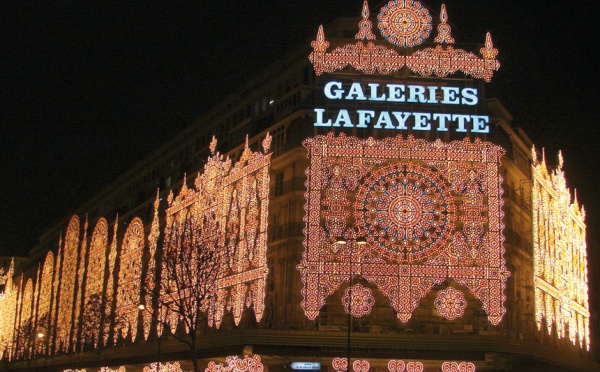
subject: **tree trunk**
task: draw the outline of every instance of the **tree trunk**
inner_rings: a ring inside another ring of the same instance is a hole
[[[194,371],[195,372],[200,372],[198,365],[197,357],[196,338],[197,333],[196,329],[190,331],[191,342],[192,348],[192,354],[191,352]]]

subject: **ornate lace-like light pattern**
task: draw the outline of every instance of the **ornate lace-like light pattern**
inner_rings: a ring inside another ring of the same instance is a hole
[[[268,270],[266,259],[270,154],[265,154],[269,151],[271,138],[269,133],[263,142],[264,154],[250,150],[247,143],[239,161],[233,165],[230,158],[225,159],[216,150],[216,139],[211,144],[212,156],[208,161],[203,172],[195,180],[195,190],[189,189],[185,184],[177,197],[169,196],[169,207],[167,211],[167,226],[182,211],[193,207],[197,225],[201,226],[203,236],[210,237],[219,236],[221,240],[217,244],[225,254],[221,255],[222,264],[218,265],[220,271],[214,289],[217,296],[208,306],[209,325],[219,328],[226,310],[230,310],[233,314],[235,324],[239,325],[245,307],[253,309],[257,322],[262,319],[264,308],[265,287]],[[173,317],[170,321],[172,330],[178,320]],[[168,317],[165,311],[162,317]]]
[[[244,355],[244,357],[240,358],[236,356],[230,356],[226,357],[227,366],[225,366],[221,363],[217,364],[213,361],[209,362],[205,372],[263,372],[265,368],[263,364],[259,355],[254,355],[250,358],[248,355]]]
[[[97,309],[94,313],[85,311],[90,310],[97,305],[101,305],[101,301],[95,300],[102,298],[104,291],[104,277],[106,265],[106,256],[108,248],[108,224],[105,218],[100,218],[97,222],[94,228],[91,239],[89,253],[84,305],[84,313],[83,323],[96,323],[97,327],[89,327],[82,334],[82,344],[93,343],[94,347],[98,346],[100,325],[103,320],[102,312]],[[96,319],[86,319],[87,315],[93,315]]]
[[[442,365],[442,372],[474,372],[476,371],[476,367],[473,363],[469,362],[451,362],[447,361],[449,362],[444,362]]]
[[[160,363],[157,362],[144,367],[143,372],[183,372],[180,366],[179,362],[170,363],[168,362],[164,364]]]
[[[371,289],[358,284],[350,288],[347,288],[342,299],[346,313],[351,313],[355,318],[360,318],[371,313],[372,308],[375,302]]]
[[[588,288],[585,212],[579,205],[576,196],[573,200],[564,175],[562,154],[559,154],[559,167],[553,171],[548,170],[545,159],[538,161],[536,150],[533,148],[533,186],[532,195],[533,217],[534,273],[536,320],[539,330],[545,323],[546,331],[550,335],[554,327],[560,339],[569,336],[571,343],[582,348],[590,348]]]
[[[136,218],[129,224],[124,237],[123,244],[120,255],[120,264],[119,277],[116,298],[116,318],[119,323],[120,334],[124,339],[130,332],[133,342],[136,339],[140,298],[141,282],[142,258],[144,247],[144,228],[141,219]],[[117,332],[115,332],[115,339],[117,336]]]
[[[101,367],[99,371],[97,372],[126,372],[126,368],[123,366],[121,366],[116,369],[113,369],[109,367]]]
[[[78,216],[73,216],[70,221],[65,238],[62,265],[61,270],[60,291],[60,297],[58,305],[58,320],[56,326],[56,335],[55,350],[67,352],[69,349],[69,344],[73,318],[72,318],[75,294],[75,284],[76,278],[77,258],[79,247],[79,238],[80,222]]]
[[[38,332],[43,332],[46,336],[51,334],[50,324],[52,292],[53,292],[52,288],[54,273],[54,255],[52,251],[49,251],[46,256],[42,271],[40,287],[39,305],[37,311],[37,322]]]
[[[434,303],[439,314],[443,317],[449,320],[453,320],[463,316],[467,303],[462,292],[451,287],[449,288],[438,292],[436,299]]]
[[[445,6],[442,6],[441,17],[437,36],[434,41],[440,45],[420,49],[411,54],[400,53],[393,48],[373,43],[375,38],[371,31],[372,25],[368,19],[368,6],[366,3],[363,7],[363,17],[359,23],[359,31],[356,36],[357,43],[338,47],[331,52],[327,52],[330,44],[325,38],[323,27],[319,27],[316,40],[311,43],[313,50],[309,57],[317,75],[342,69],[351,66],[357,70],[367,74],[389,74],[397,71],[404,67],[419,75],[444,77],[458,72],[490,82],[494,72],[500,68],[500,64],[496,57],[499,51],[493,47],[491,35],[486,33],[485,46],[480,49],[481,57],[461,49],[456,49],[449,45],[454,43],[451,33],[451,28],[447,23],[448,18]],[[412,47],[422,43],[424,39],[428,37],[432,27],[429,12],[418,1],[408,0],[392,1],[383,7],[378,17],[380,31],[392,44],[407,47]],[[365,43],[363,39],[370,40]],[[365,18],[365,6],[367,11]]]
[[[392,44],[406,48],[418,45],[428,38],[432,29],[432,18],[428,11],[419,1],[411,0],[392,0],[382,7],[378,16],[378,27],[382,35],[387,40]]]
[[[306,228],[305,251],[298,267],[304,284],[301,304],[308,319],[315,319],[327,298],[352,276],[361,276],[374,285],[389,298],[401,321],[407,322],[421,299],[431,290],[432,286],[450,278],[467,287],[474,296],[481,301],[490,321],[498,325],[506,311],[504,289],[509,273],[505,266],[502,230],[502,194],[499,162],[504,150],[499,146],[476,139],[444,143],[399,136],[381,140],[329,135],[307,139],[304,143],[311,165],[307,170],[305,217]],[[334,243],[337,236],[344,236],[349,242],[342,247]],[[368,245],[356,245],[356,236],[366,236]]]

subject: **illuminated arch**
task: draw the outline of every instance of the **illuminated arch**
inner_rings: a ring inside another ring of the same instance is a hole
[[[40,295],[38,309],[38,316],[37,320],[38,328],[42,327],[47,335],[49,331],[49,316],[51,308],[53,279],[54,275],[54,255],[52,251],[49,251],[46,256],[43,267],[42,272],[40,290]]]
[[[138,321],[138,315],[141,292],[141,282],[142,258],[144,247],[144,230],[143,223],[140,218],[135,218],[129,225],[125,234],[122,245],[120,255],[120,265],[119,276],[116,299],[116,318],[119,323],[120,332],[122,337],[126,337],[130,330],[132,335],[132,341],[135,341]]]
[[[70,220],[65,237],[59,287],[58,318],[56,328],[56,350],[67,351],[70,338],[73,316],[73,311],[75,291],[76,269],[79,243],[80,227],[80,219],[75,215]]]
[[[104,318],[101,306],[104,302],[104,283],[107,251],[108,247],[108,224],[105,218],[101,218],[96,224],[91,238],[88,256],[88,265],[84,304],[83,313],[83,319],[82,340],[84,344],[93,342],[95,347],[97,346],[99,337],[100,325]]]

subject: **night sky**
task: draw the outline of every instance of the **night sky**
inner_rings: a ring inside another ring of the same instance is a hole
[[[47,1],[1,0],[0,5],[0,145],[1,164],[0,255],[24,254],[35,245],[45,228],[70,215],[76,207],[109,184],[119,174],[182,129],[214,103],[292,49],[315,38],[318,25],[341,15],[359,18],[363,0],[244,1]],[[545,147],[548,160],[555,162],[556,150],[563,149],[569,186],[578,190],[579,200],[587,209],[588,234],[598,240],[600,223],[600,152],[596,144],[600,143],[600,98],[596,59],[598,14],[591,1],[565,2],[554,1],[446,0],[453,35],[459,43],[483,44],[486,30],[491,32],[502,66],[487,88],[488,93],[500,99],[538,147]],[[436,19],[442,1],[424,1]],[[378,9],[384,2],[370,1],[371,9]]]

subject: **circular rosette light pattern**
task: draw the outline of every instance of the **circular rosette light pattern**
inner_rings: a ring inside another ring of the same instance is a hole
[[[462,292],[451,287],[447,289],[438,292],[436,299],[434,303],[440,316],[441,316],[449,320],[452,320],[463,316],[467,303]]]
[[[371,289],[358,284],[351,287],[347,288],[342,299],[346,313],[351,313],[355,318],[360,318],[370,313],[375,302]]]
[[[371,248],[378,252],[383,256],[398,262],[407,262],[420,261],[434,256],[447,246],[455,226],[455,208],[454,199],[450,189],[441,176],[429,168],[411,163],[400,163],[380,168],[372,173],[359,188],[355,203],[356,224],[359,235],[365,236]]]
[[[378,27],[383,37],[392,44],[406,48],[415,46],[420,44],[429,37],[432,29],[432,18],[428,10],[419,1],[409,0],[395,0],[382,7],[378,16]]]

